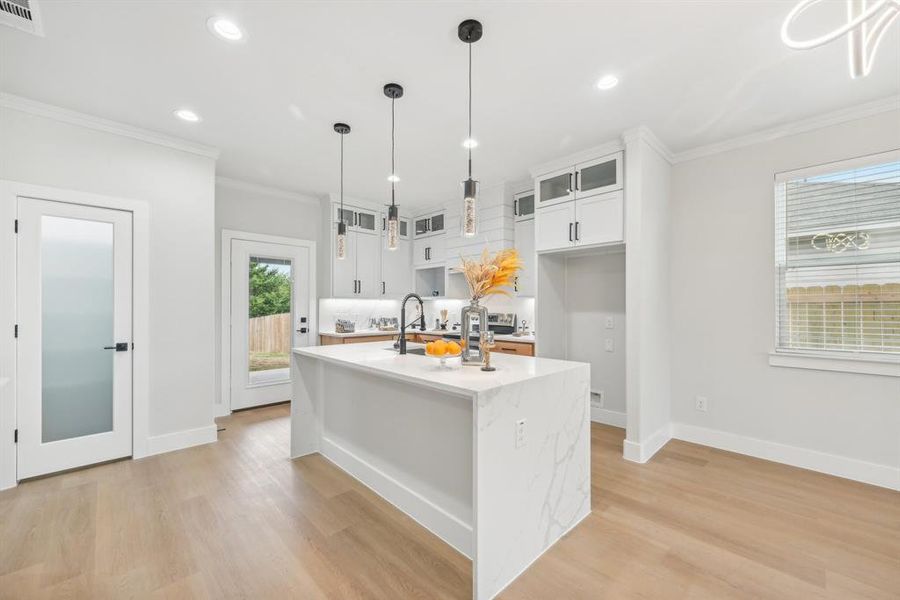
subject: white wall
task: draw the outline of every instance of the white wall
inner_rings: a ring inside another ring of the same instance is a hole
[[[774,272],[773,175],[778,172],[893,149],[900,147],[900,112],[892,111],[675,165],[672,180],[671,284],[669,291],[672,318],[672,418],[677,422],[895,468],[900,466],[900,382],[897,378],[769,366],[768,355],[774,344]],[[697,412],[694,407],[696,394],[709,397],[709,413]]]
[[[566,262],[566,308],[567,352],[565,357],[569,360],[587,362],[591,364],[591,389],[595,392],[604,391],[603,409],[625,414],[626,407],[625,371],[626,367],[625,290],[625,253],[588,255],[568,258]],[[605,339],[613,340],[613,353],[605,350]],[[613,317],[613,329],[606,329],[606,317]]]
[[[232,180],[218,178],[215,187],[215,318],[217,326],[215,336],[215,369],[216,375],[215,398],[221,398],[221,329],[218,325],[221,321],[221,242],[223,229],[295,238],[317,242],[318,277],[317,289],[322,290],[322,261],[318,259],[323,252],[327,254],[329,243],[319,244],[322,237],[321,201],[312,197]]]
[[[213,228],[215,159],[5,107],[0,110],[0,178],[144,201],[149,205],[150,233],[149,264],[150,295],[149,384],[149,430],[151,437],[213,426],[212,410],[214,393],[215,321],[209,307],[213,306],[214,281]]]
[[[626,308],[628,327],[626,334],[627,432],[624,457],[643,463],[668,440],[670,416],[669,294],[670,212],[671,166],[659,151],[652,134],[643,128],[625,132],[626,256]]]

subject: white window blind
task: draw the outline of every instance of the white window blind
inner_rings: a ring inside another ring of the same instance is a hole
[[[900,356],[900,151],[779,175],[776,179],[776,337],[778,350],[812,351],[838,354],[865,353]]]

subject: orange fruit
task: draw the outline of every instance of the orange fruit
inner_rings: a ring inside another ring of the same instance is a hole
[[[454,341],[447,342],[447,354],[453,355],[455,356],[461,352],[461,348],[459,344]]]
[[[442,340],[437,340],[433,342],[433,350],[432,354],[436,356],[444,356],[447,352],[447,343]]]
[[[425,349],[426,353],[430,355],[434,353],[434,343],[433,341],[431,342],[427,342],[426,345]]]

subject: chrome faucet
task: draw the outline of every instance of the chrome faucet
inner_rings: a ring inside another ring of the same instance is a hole
[[[407,324],[405,316],[406,312],[405,305],[410,298],[414,298],[419,302],[420,322],[420,331],[426,331],[424,312],[424,305],[421,297],[415,293],[409,293],[403,298],[401,306],[400,324],[399,349],[399,354],[403,355],[407,353],[406,348],[406,340],[405,333]]]

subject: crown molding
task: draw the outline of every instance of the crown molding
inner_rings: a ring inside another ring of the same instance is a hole
[[[618,152],[625,149],[621,139],[616,139],[609,142],[570,154],[558,159],[553,160],[533,167],[529,169],[530,175],[535,178],[550,172],[570,167],[575,164]]]
[[[125,137],[190,153],[214,159],[219,158],[220,150],[214,147],[196,143],[153,131],[40,102],[12,94],[0,92],[0,107],[19,111],[87,128]]]
[[[321,198],[313,196],[256,183],[217,175],[215,179],[216,186],[253,194],[265,195],[276,198],[300,202],[318,206],[321,204]]]
[[[623,143],[626,145],[637,140],[643,140],[665,160],[671,164],[674,162],[674,156],[670,149],[646,126],[642,125],[637,127],[627,130],[622,134]]]
[[[897,95],[839,110],[749,134],[728,140],[697,147],[673,154],[673,163],[684,162],[794,135],[895,110],[900,110],[900,96]]]

